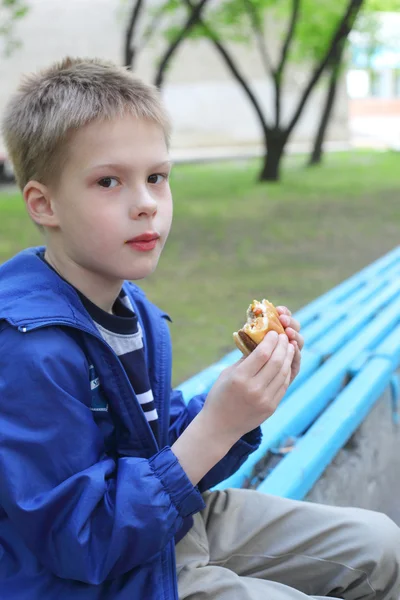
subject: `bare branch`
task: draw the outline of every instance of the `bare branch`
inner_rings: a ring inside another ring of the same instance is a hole
[[[221,42],[221,41],[217,33],[212,29],[210,25],[201,18],[199,18],[198,22],[203,28],[205,32],[216,49],[219,53],[231,72],[233,76],[238,82],[249,99],[257,115],[264,135],[264,139],[266,139],[271,130],[270,126],[268,125],[264,115],[263,110],[255,95],[241,73],[232,56]],[[183,0],[187,5],[191,7],[193,6],[193,0]]]
[[[275,129],[280,129],[281,111],[281,100],[282,78],[283,72],[287,59],[291,43],[293,39],[299,14],[300,0],[292,0],[292,10],[287,32],[282,48],[280,59],[276,68],[273,67],[269,56],[260,22],[254,6],[251,0],[244,0],[245,5],[250,18],[266,73],[273,78],[274,86],[275,123]]]
[[[277,69],[277,74],[280,80],[282,75],[287,59],[289,51],[294,35],[299,15],[300,4],[300,0],[292,0],[292,8],[291,17],[286,37],[284,43],[282,47],[281,57]]]
[[[323,145],[331,114],[334,106],[337,93],[338,81],[340,70],[340,60],[339,58],[337,65],[331,67],[329,78],[329,82],[322,112],[314,143],[313,149],[309,161],[309,166],[315,165],[320,163],[322,159],[323,149]]]
[[[268,51],[265,41],[262,29],[256,12],[254,6],[250,0],[244,0],[250,19],[253,30],[255,34],[256,41],[260,52],[261,59],[267,75],[274,77],[275,72]]]
[[[289,136],[297,122],[308,99],[311,93],[326,67],[330,64],[334,57],[338,46],[346,40],[354,24],[356,18],[365,0],[350,0],[346,12],[337,27],[330,44],[323,58],[313,71],[306,87],[303,93],[293,116],[287,128],[287,135]]]
[[[132,11],[130,20],[126,31],[125,44],[124,57],[125,65],[132,69],[137,50],[135,42],[135,31],[141,12],[144,7],[144,0],[136,0]]]
[[[153,16],[151,21],[148,25],[143,33],[142,38],[138,47],[138,52],[142,51],[147,44],[156,32],[164,16],[164,12],[162,6]]]
[[[206,4],[210,0],[199,0],[199,2],[194,6],[190,4],[191,12],[188,17],[180,32],[175,39],[170,45],[161,60],[158,69],[155,79],[155,85],[160,88],[162,86],[165,72],[173,55],[181,44],[186,38],[190,31],[199,21],[202,12]]]
[[[331,60],[329,67],[327,67],[329,74],[329,82],[324,104],[316,134],[313,149],[309,161],[309,166],[320,164],[322,160],[323,152],[323,145],[332,112],[334,107],[337,94],[338,84],[341,71],[345,47],[345,43],[343,43],[338,45],[336,51]]]
[[[291,43],[293,39],[298,18],[300,4],[300,0],[292,0],[292,10],[286,37],[282,47],[281,56],[276,70],[274,73],[275,103],[275,126],[278,130],[280,128],[281,114],[281,104],[282,82],[284,69],[288,56]]]

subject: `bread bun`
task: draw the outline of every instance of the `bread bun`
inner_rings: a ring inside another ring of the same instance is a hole
[[[269,331],[276,331],[278,334],[285,333],[284,329],[280,321],[278,312],[273,304],[264,299],[261,303],[255,299],[247,309],[247,322],[238,332],[234,332],[233,337],[236,345],[242,352],[245,356],[250,354],[264,338]]]

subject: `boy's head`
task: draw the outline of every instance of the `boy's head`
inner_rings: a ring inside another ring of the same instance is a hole
[[[48,250],[52,260],[68,279],[65,265],[110,279],[141,279],[154,269],[169,231],[172,215],[171,199],[168,178],[170,168],[168,156],[169,121],[156,89],[133,76],[128,70],[109,63],[92,59],[67,59],[43,71],[25,78],[5,111],[2,129],[8,151],[31,218],[45,231]],[[153,250],[151,244],[129,243],[133,238],[153,233],[160,237]]]
[[[134,76],[127,70],[107,62],[91,59],[75,59],[67,58],[44,70],[24,77],[15,95],[10,99],[3,118],[3,134],[18,183],[22,189],[31,179],[46,184],[55,183],[68,153],[68,143],[75,131],[96,120],[108,120],[117,118],[127,114],[156,123],[164,130],[166,141],[168,146],[170,129],[167,116],[155,89]]]

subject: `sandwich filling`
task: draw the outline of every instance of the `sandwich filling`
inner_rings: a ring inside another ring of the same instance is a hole
[[[280,333],[284,333],[284,329],[280,321],[275,307],[267,300],[263,299],[262,302],[255,300],[249,306],[246,314],[247,320],[243,328],[234,334],[235,343],[244,354],[250,354],[263,339],[269,330],[274,330]]]

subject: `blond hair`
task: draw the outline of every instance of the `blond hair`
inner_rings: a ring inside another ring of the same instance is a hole
[[[17,91],[7,105],[2,124],[2,132],[9,156],[12,162],[17,182],[22,189],[32,179],[45,184],[56,179],[65,154],[67,141],[72,132],[97,119],[102,120],[115,118],[128,113],[138,118],[153,121],[162,127],[168,145],[170,132],[169,120],[156,88],[143,82],[126,69],[109,62],[95,59],[83,59],[66,57],[62,62],[54,64],[42,71],[24,77]]]

